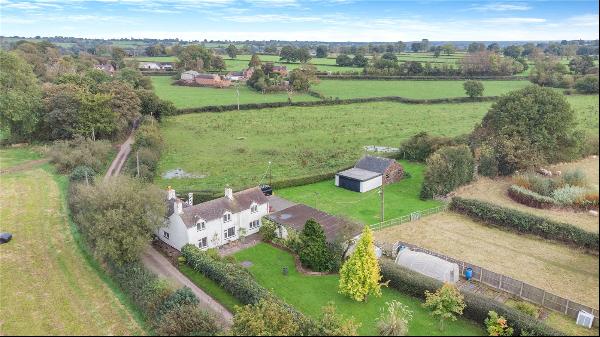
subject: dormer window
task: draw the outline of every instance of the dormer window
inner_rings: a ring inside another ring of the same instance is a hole
[[[223,216],[223,222],[227,222],[231,221],[231,214],[229,213],[225,213]]]
[[[196,224],[197,231],[202,231],[206,229],[206,222],[203,220],[199,220]]]
[[[257,213],[258,211],[258,205],[256,204],[252,204],[250,209],[251,211],[251,213]]]

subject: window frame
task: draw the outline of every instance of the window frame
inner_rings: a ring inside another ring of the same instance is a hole
[[[200,232],[206,230],[206,221],[205,221],[201,219],[196,222],[196,226],[197,232]]]
[[[163,237],[167,239],[170,239],[170,235],[169,232],[168,232],[164,230],[163,231]]]
[[[208,241],[207,237],[204,237],[199,240],[198,241],[198,247],[201,249],[208,248]]]
[[[223,223],[227,223],[232,221],[232,217],[230,212],[225,212],[222,217]]]
[[[227,240],[231,238],[236,236],[236,230],[235,226],[231,227],[230,227],[224,230],[224,239]],[[229,235],[230,230],[234,231],[233,232],[233,234]]]

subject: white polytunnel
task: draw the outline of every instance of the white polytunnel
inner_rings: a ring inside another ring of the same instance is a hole
[[[438,280],[443,282],[454,283],[458,282],[460,274],[458,265],[425,253],[412,251],[406,247],[398,252],[396,259],[397,264],[406,268]]]

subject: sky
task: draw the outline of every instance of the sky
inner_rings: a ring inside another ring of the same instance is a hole
[[[68,36],[92,38],[179,38],[185,40],[277,40],[382,42],[387,41],[414,41],[426,38],[432,41],[531,41],[573,39],[598,39],[598,1],[579,0],[565,1],[435,1],[301,0],[102,0],[95,1],[76,0],[0,0],[0,36]]]

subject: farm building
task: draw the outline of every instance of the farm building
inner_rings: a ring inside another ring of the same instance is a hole
[[[139,69],[146,70],[173,70],[173,63],[171,62],[139,62],[138,67]]]
[[[231,86],[231,80],[223,79],[220,75],[216,74],[199,74],[193,78],[196,85],[203,86],[215,87],[222,88]]]
[[[460,274],[458,265],[425,253],[413,251],[407,248],[404,248],[399,251],[395,261],[398,265],[438,280],[443,282],[454,283],[458,282]]]
[[[269,211],[269,204],[268,200],[259,187],[255,187],[235,193],[229,188],[225,188],[225,195],[220,198],[194,205],[189,202],[185,202],[176,197],[175,190],[168,188],[167,193],[167,219],[164,227],[159,228],[156,234],[160,240],[178,250],[187,244],[192,244],[202,249],[215,248],[236,240],[241,237],[257,233],[262,223],[262,217],[267,215]]]
[[[245,81],[249,79],[252,75],[254,72],[254,67],[250,67],[241,71],[233,72],[228,73],[225,78],[232,81]]]
[[[187,71],[183,72],[180,77],[181,80],[188,82],[192,82],[197,75],[201,74],[196,71],[190,70]]]
[[[335,177],[335,185],[350,190],[363,193],[374,189],[386,184],[390,184],[398,181],[403,178],[404,171],[401,165],[392,159],[370,156],[366,156],[359,160],[354,167],[344,171],[338,172]]]

